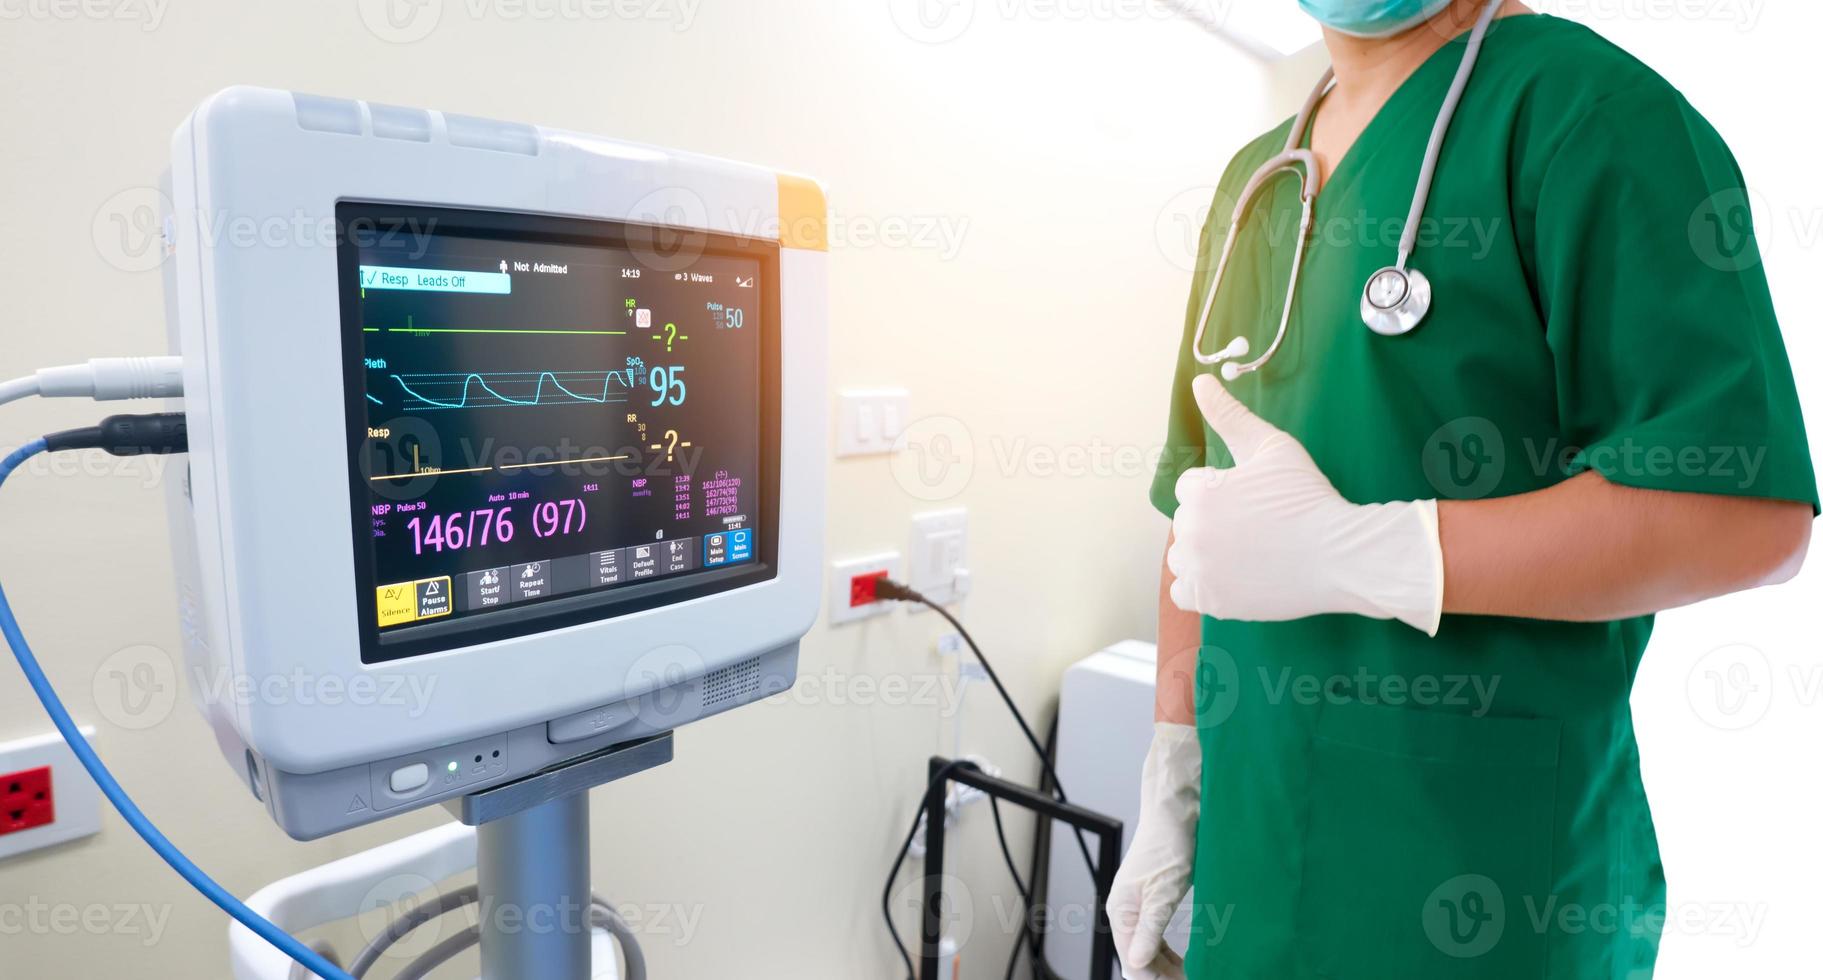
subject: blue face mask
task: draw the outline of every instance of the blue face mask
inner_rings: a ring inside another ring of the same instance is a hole
[[[1400,33],[1423,22],[1447,7],[1451,0],[1297,0],[1304,12],[1325,26],[1348,35],[1365,38],[1378,38]]]

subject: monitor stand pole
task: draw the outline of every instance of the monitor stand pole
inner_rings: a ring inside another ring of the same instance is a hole
[[[477,792],[446,804],[461,822],[477,828],[481,965],[483,980],[588,980],[592,975],[591,904],[588,790],[669,762],[674,754],[670,731],[652,737],[612,746],[517,781]]]

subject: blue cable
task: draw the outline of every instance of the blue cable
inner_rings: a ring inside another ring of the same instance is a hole
[[[122,817],[171,868],[227,914],[324,980],[354,980],[349,974],[242,903],[188,859],[146,817],[110,773],[79,730],[51,686],[23,636],[14,613],[0,587],[0,627],[32,689],[73,753]],[[0,484],[27,459],[47,449],[45,439],[39,438],[18,448],[0,462]]]

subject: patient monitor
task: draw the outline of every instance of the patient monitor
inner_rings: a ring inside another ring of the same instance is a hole
[[[288,834],[306,840],[512,780],[780,692],[794,683],[798,640],[818,613],[823,518],[827,310],[823,196],[814,182],[754,166],[528,125],[265,89],[231,88],[205,101],[175,135],[169,179],[167,290],[173,349],[183,355],[189,470],[169,487],[189,688],[233,768]]]

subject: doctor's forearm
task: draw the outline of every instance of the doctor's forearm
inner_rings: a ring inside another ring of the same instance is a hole
[[[1161,564],[1157,647],[1158,657],[1155,714],[1156,721],[1190,725],[1195,723],[1194,676],[1201,632],[1200,615],[1179,609],[1170,598],[1171,572]]]
[[[1783,581],[1795,574],[1807,547],[1813,517],[1809,505],[1786,501],[1638,489],[1615,484],[1590,471],[1547,489],[1509,497],[1470,501],[1439,501],[1438,512],[1444,562],[1444,608],[1445,612],[1578,621],[1597,621],[1645,614],[1760,585]]]

